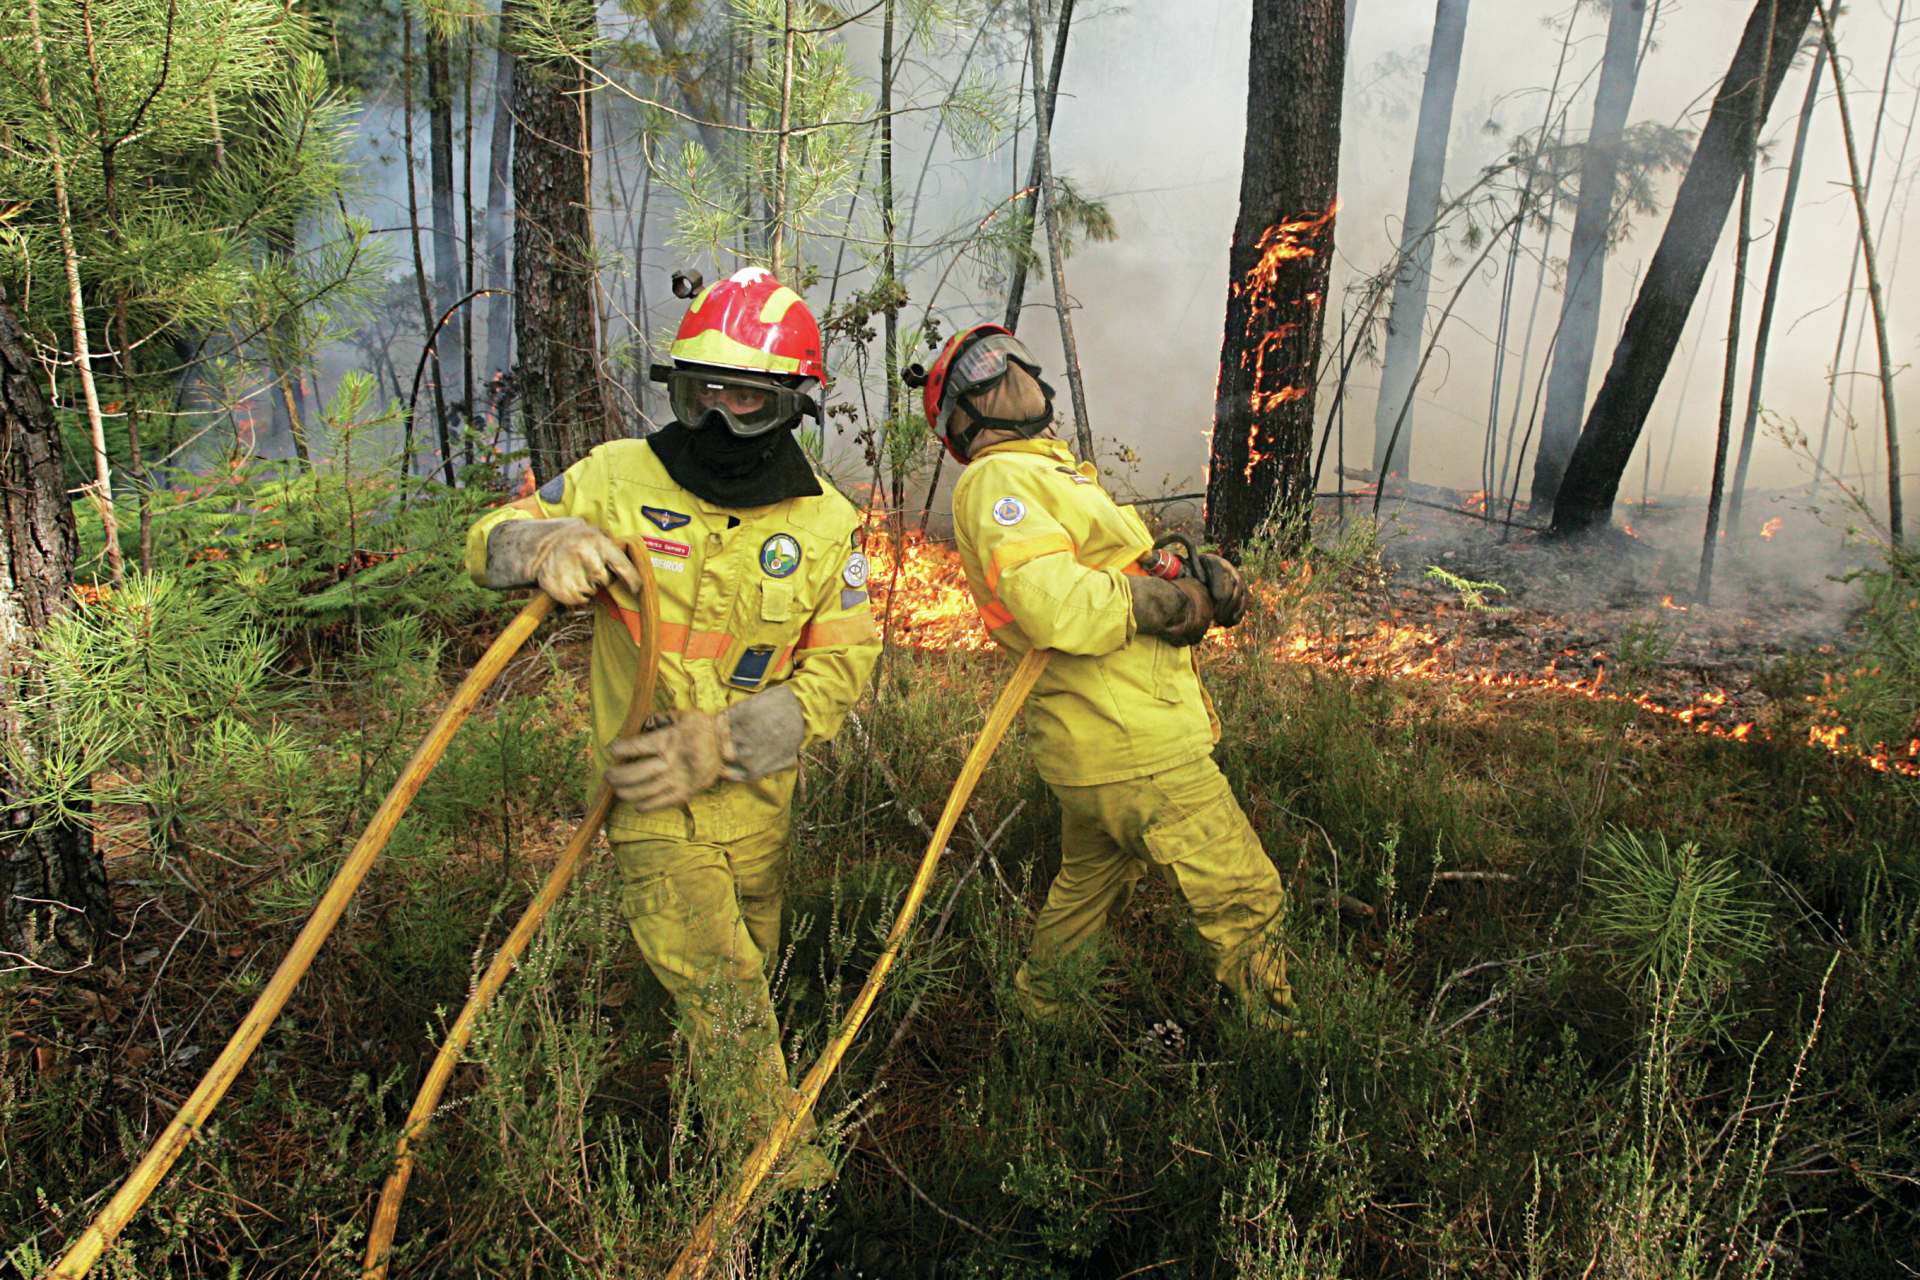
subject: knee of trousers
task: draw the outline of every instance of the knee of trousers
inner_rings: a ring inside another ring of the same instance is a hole
[[[1277,872],[1230,792],[1223,789],[1218,797],[1193,810],[1149,827],[1142,836],[1153,861],[1166,869],[1194,913],[1197,926],[1210,943],[1236,949],[1278,925],[1284,913],[1285,895]]]
[[[764,958],[746,926],[741,897],[723,848],[714,845],[671,841],[637,841],[612,846],[623,882],[620,909],[646,961],[678,1000],[707,984],[761,983]]]

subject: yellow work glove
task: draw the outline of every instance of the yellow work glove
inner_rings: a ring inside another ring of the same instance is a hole
[[[642,579],[623,550],[604,531],[578,518],[563,517],[543,519],[511,519],[491,530],[487,540],[486,585],[497,590],[534,584],[565,606],[584,605],[617,575],[636,596],[642,591]]]
[[[644,813],[681,806],[722,779],[743,782],[754,781],[795,765],[805,730],[803,709],[794,693],[784,685],[755,694],[716,716],[692,709],[677,712],[669,724],[610,744],[609,753],[615,763],[604,776],[618,799]]]
[[[1137,633],[1160,638],[1177,647],[1192,646],[1200,641],[1213,621],[1213,608],[1207,587],[1197,578],[1185,577],[1172,581],[1154,577],[1127,577]]]
[[[1249,594],[1236,568],[1221,556],[1202,553],[1192,567],[1195,574],[1204,584],[1210,598],[1214,625],[1230,628],[1238,625],[1244,617],[1249,603]]]

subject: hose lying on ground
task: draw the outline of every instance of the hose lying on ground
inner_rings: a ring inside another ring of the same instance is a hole
[[[60,1280],[80,1280],[159,1185],[233,1082],[270,1028],[455,733],[500,672],[556,604],[550,596],[540,592],[530,600],[468,674],[400,776],[326,890],[300,934],[232,1038],[125,1183],[47,1275]]]
[[[992,754],[1051,657],[1051,650],[1035,649],[1024,656],[992,710],[964,764],[881,953],[840,1028],[802,1082],[795,1105],[775,1123],[770,1133],[750,1152],[732,1188],[708,1212],[668,1273],[667,1280],[701,1280],[723,1237],[741,1217],[757,1187],[771,1171],[794,1132],[810,1112],[867,1017],[929,889],[946,844]]]
[[[390,1260],[390,1249],[414,1161],[412,1145],[422,1136],[472,1034],[480,1013],[484,1012],[575,873],[579,863],[611,811],[614,794],[602,780],[584,817],[551,873],[480,979],[450,1030],[408,1114],[397,1149],[395,1166],[384,1186],[369,1235],[363,1280],[385,1280]],[[645,546],[626,548],[643,581],[641,614],[644,626],[639,653],[639,675],[618,737],[636,734],[652,705],[659,664],[659,600],[657,584]]]

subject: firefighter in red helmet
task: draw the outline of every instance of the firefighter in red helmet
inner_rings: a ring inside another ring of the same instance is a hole
[[[850,502],[816,476],[793,432],[803,416],[815,416],[823,374],[820,328],[804,302],[763,268],[748,268],[695,293],[671,350],[672,365],[655,367],[677,419],[645,439],[605,443],[527,498],[487,514],[469,533],[468,568],[475,580],[495,589],[536,584],[566,605],[592,604],[596,612],[591,672],[595,761],[616,792],[607,832],[622,880],[621,909],[649,967],[673,996],[694,1041],[704,1094],[737,1099],[738,1136],[757,1139],[791,1097],[768,985],[768,967],[778,948],[792,801],[799,751],[836,734],[880,653],[865,590],[867,563],[855,546],[858,515]],[[623,547],[650,558],[661,594],[662,656],[652,717],[641,735],[615,740],[639,671],[638,579]],[[832,1174],[824,1153],[804,1143],[786,1168],[787,1185],[818,1182]]]
[[[1028,736],[1035,764],[1062,805],[1062,863],[1035,926],[1029,957],[1016,976],[1016,999],[1030,1017],[1053,1018],[1069,994],[1061,985],[1066,957],[1097,942],[1107,920],[1125,908],[1137,880],[1150,869],[1173,884],[1188,901],[1216,978],[1238,995],[1251,1017],[1269,1026],[1290,1022],[1294,1001],[1279,933],[1286,901],[1277,873],[1211,756],[1220,725],[1199,678],[1194,647],[1212,625],[1237,626],[1249,596],[1232,566],[1216,556],[1160,548],[1132,508],[1119,506],[1102,490],[1091,462],[1077,462],[1052,432],[1053,394],[1026,346],[1001,325],[982,324],[949,338],[929,371],[909,370],[909,382],[920,384],[928,424],[965,468],[951,499],[957,540],[970,590],[993,639],[1016,654],[1039,646],[1055,653],[1027,703]]]

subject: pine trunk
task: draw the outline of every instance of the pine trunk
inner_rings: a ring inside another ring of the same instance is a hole
[[[454,108],[448,39],[429,30],[426,46],[430,135],[430,193],[434,258],[434,319],[436,324],[460,299],[463,269],[456,218],[456,194],[454,152]],[[466,379],[456,323],[450,322],[435,339],[444,398],[458,401]],[[445,422],[440,429],[443,452],[451,457]]]
[[[1647,0],[1614,0],[1581,178],[1568,259],[1568,278],[1530,493],[1533,513],[1549,514],[1568,461],[1578,440],[1598,335],[1604,273],[1622,138],[1637,78],[1637,56]]]
[[[487,300],[487,376],[496,415],[503,409],[500,383],[493,382],[510,370],[513,316],[512,282],[508,268],[508,247],[512,236],[508,226],[516,68],[514,57],[505,46],[507,32],[502,30],[502,46],[497,55],[494,90],[495,101],[490,133],[487,205],[485,219],[487,287],[496,291]]]
[[[1231,248],[1229,287],[1208,482],[1207,534],[1230,551],[1242,546],[1270,516],[1311,510],[1311,446],[1323,314],[1333,243],[1345,54],[1343,0],[1295,0],[1286,4],[1256,3],[1252,17],[1248,109],[1240,205]]]
[[[1774,0],[1758,0],[1716,98],[1662,235],[1556,497],[1553,530],[1565,536],[1608,524],[1620,481],[1646,421],[1732,207],[1747,161],[1745,144],[1758,92],[1760,117],[1764,121],[1814,11],[1814,0],[1779,0],[1770,59],[1762,49]],[[1759,82],[1763,63],[1772,68],[1763,86]]]
[[[584,74],[572,60],[524,58],[517,64],[513,153],[515,335],[522,424],[535,474],[543,481],[559,473],[609,437],[610,416],[599,363],[590,210],[591,124]],[[568,9],[582,23],[591,24],[591,10]],[[583,43],[591,31],[569,32]]]
[[[65,488],[58,427],[39,389],[39,376],[11,310],[0,300],[0,670],[0,732],[30,767],[36,744],[18,709],[20,697],[33,694],[38,678],[34,648],[37,633],[70,602],[79,539]],[[104,867],[85,822],[63,821],[19,800],[20,780],[12,776],[13,758],[0,755],[0,972],[28,963],[64,969],[85,961],[105,939],[111,923],[111,903]]]
[[[1399,267],[1388,317],[1375,426],[1374,471],[1383,485],[1389,473],[1408,477],[1413,418],[1408,402],[1415,393],[1430,282],[1433,251],[1451,120],[1464,42],[1469,0],[1439,0],[1419,113],[1403,223]]]

